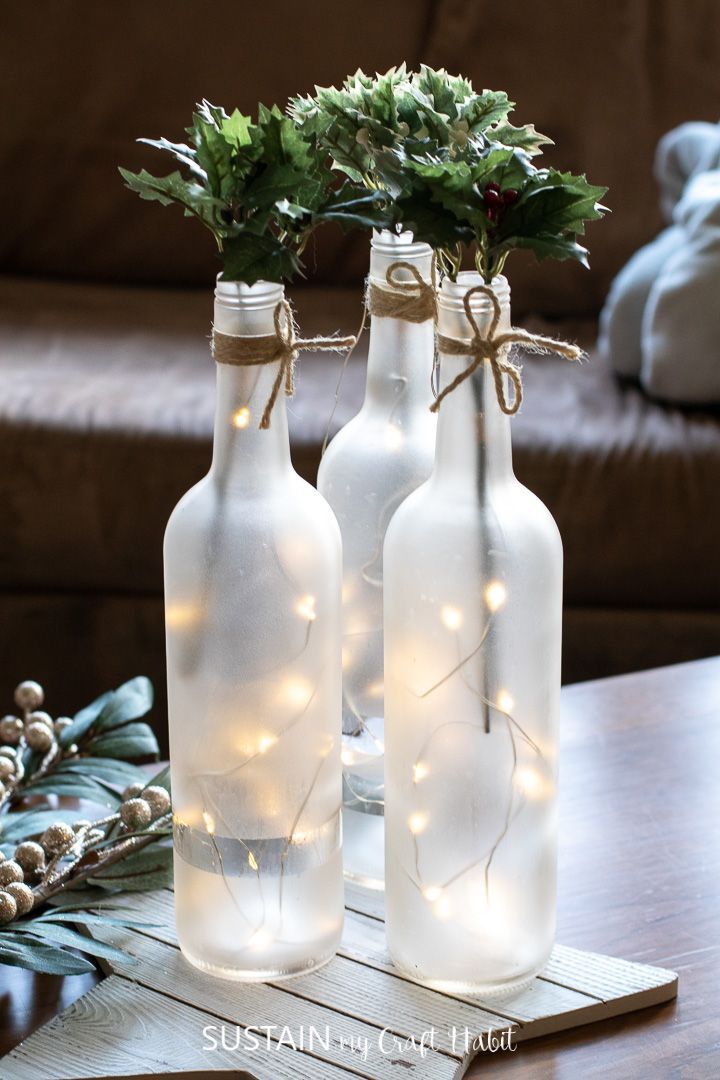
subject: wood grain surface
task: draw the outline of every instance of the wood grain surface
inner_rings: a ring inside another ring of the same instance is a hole
[[[613,1078],[714,1077],[720,1075],[720,1040],[717,914],[720,910],[720,861],[717,838],[720,791],[717,778],[720,755],[720,660],[712,660],[566,688],[563,692],[563,752],[561,762],[561,853],[559,938],[563,943],[680,971],[680,1001],[567,1032],[519,1043],[515,1053],[486,1054],[469,1069],[468,1077],[508,1074],[536,1078],[572,1078],[610,1074]],[[323,972],[261,990],[321,1002],[321,1008],[346,1012],[359,1027],[387,1022],[410,1028],[427,1014],[426,990],[403,983],[387,1001],[387,967],[381,923],[382,897],[349,888],[347,928],[341,957]],[[189,1016],[198,996],[177,964],[182,961],[167,932],[165,943],[143,936],[132,1001],[146,1002],[145,993],[162,1002],[170,1033],[175,1056],[189,1037]],[[561,949],[552,960],[561,966],[560,982],[572,968],[574,983],[571,992],[546,979],[545,992],[557,996],[545,1006],[582,1017],[583,997],[602,998],[619,977],[627,990],[634,969],[606,971],[582,960],[574,950]],[[1,1024],[3,1050],[25,1033],[24,1025],[40,1019],[42,1001],[35,1014],[23,1015],[17,1006],[25,973],[13,973],[3,982],[6,969],[0,972],[0,987],[11,1024]],[[137,1055],[113,1061],[113,1073],[162,1072],[162,1057],[146,1061],[148,1038],[139,1040]],[[336,1062],[313,1059],[309,1080],[348,1074],[348,1055]],[[527,994],[504,1009],[520,1027],[541,1012]],[[99,1002],[108,1017],[124,980],[114,975],[102,984]],[[350,996],[342,967],[358,960],[364,954],[364,983]],[[275,1060],[274,1077],[297,1076],[287,1055]],[[49,1056],[63,1025],[70,1022],[60,1017],[45,1033]],[[99,1035],[96,1054],[121,1052],[116,1039]],[[239,998],[236,985],[212,982],[221,1000]],[[43,980],[39,984],[72,988],[81,979]],[[214,1055],[213,1067],[243,1068],[235,1053],[227,1064]],[[350,1075],[393,1075],[397,1073],[365,1072],[350,1059]],[[147,1003],[132,1023],[148,1025]],[[455,1023],[462,1027],[463,1003],[455,1002]],[[415,1074],[441,1077],[443,1070]],[[198,1067],[188,1056],[186,1068]]]

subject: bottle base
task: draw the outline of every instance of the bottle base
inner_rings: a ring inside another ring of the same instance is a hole
[[[509,980],[493,982],[478,982],[424,978],[393,960],[393,964],[401,974],[415,983],[442,993],[457,996],[470,996],[488,1001],[499,1002],[517,996],[529,987],[542,970],[544,964],[539,965],[536,969]]]
[[[181,944],[181,951],[186,960],[195,967],[205,973],[225,980],[239,982],[272,982],[288,980],[298,976],[309,974],[321,968],[331,961],[336,954],[335,950],[318,958],[314,958],[285,966],[275,968],[247,970],[220,965],[201,960],[190,952]]]

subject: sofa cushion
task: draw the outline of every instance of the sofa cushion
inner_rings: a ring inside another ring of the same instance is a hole
[[[587,230],[595,275],[591,278],[566,263],[536,266],[529,256],[512,255],[516,311],[540,310],[550,314],[598,313],[613,274],[661,224],[651,166],[656,141],[669,128],[689,118],[715,120],[720,113],[720,81],[717,76],[720,5],[706,2],[691,16],[685,3],[609,0],[601,4],[563,0],[541,5],[525,0],[493,5],[445,0],[365,0],[358,18],[331,0],[302,5],[216,0],[210,7],[185,0],[157,0],[120,5],[64,0],[3,4],[0,44],[0,98],[10,103],[3,116],[3,199],[0,205],[0,265],[8,272],[122,282],[201,285],[213,271],[212,242],[199,225],[185,221],[179,211],[145,204],[122,187],[116,165],[170,172],[173,166],[154,150],[134,144],[138,136],[182,138],[194,102],[204,97],[251,112],[259,99],[283,105],[289,95],[338,81],[359,65],[372,72],[406,60],[411,66],[423,61],[467,74],[479,88],[505,89],[517,104],[518,122],[533,121],[557,142],[546,154],[547,163],[587,174],[592,183],[608,185],[612,216]],[[358,283],[367,263],[367,239],[328,228],[320,235],[316,267],[325,282]]]
[[[4,517],[0,540],[0,589],[161,593],[161,544],[165,522],[178,497],[208,469],[213,425],[214,371],[207,351],[212,302],[210,291],[144,290],[0,279],[0,441]],[[720,417],[711,411],[685,411],[651,402],[633,385],[621,384],[599,358],[575,367],[555,358],[525,358],[525,392],[522,410],[512,423],[516,474],[548,505],[557,520],[566,549],[566,601],[573,606],[708,609],[720,603],[720,577],[715,570],[720,541]],[[342,362],[333,354],[303,354],[289,415],[294,459],[299,472],[313,480]],[[295,293],[303,333],[356,330],[361,311],[359,291],[313,289]],[[349,363],[334,420],[335,428],[356,412],[364,387],[363,341]],[[537,320],[527,325],[592,344],[593,323],[544,323]]]

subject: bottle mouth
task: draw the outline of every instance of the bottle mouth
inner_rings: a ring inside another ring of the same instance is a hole
[[[223,280],[221,274],[216,278],[215,301],[217,306],[229,310],[240,310],[247,311],[273,307],[284,297],[284,287],[281,283],[271,282],[261,280],[252,285],[248,285],[242,282]]]
[[[444,276],[439,293],[439,306],[447,310],[460,312],[464,311],[464,297],[469,290],[476,286],[486,284],[481,275],[476,271],[460,271],[455,282]],[[501,274],[492,279],[491,286],[499,302],[504,307],[510,303],[510,287],[506,278]],[[470,297],[470,307],[472,311],[481,311],[490,306],[490,299],[484,294],[479,292]]]
[[[386,230],[381,230],[374,229],[371,242],[371,247],[374,252],[395,258],[411,259],[427,257],[432,251],[429,245],[423,242],[415,242],[411,231],[406,230],[396,233]]]

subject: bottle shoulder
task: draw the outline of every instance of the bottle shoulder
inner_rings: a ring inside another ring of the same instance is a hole
[[[558,527],[550,511],[534,493],[515,479],[498,486],[481,501],[478,497],[450,498],[431,477],[404,500],[391,519],[386,536],[386,551],[394,549],[402,558],[414,547],[436,542],[436,537],[443,536],[445,548],[450,551],[469,536],[494,536],[492,543],[508,544],[526,551],[531,559],[562,559],[562,540]]]
[[[165,531],[165,546],[188,537],[209,535],[221,527],[229,529],[238,541],[242,536],[258,536],[266,532],[270,538],[283,527],[299,539],[316,542],[322,537],[340,545],[339,527],[330,506],[315,488],[291,469],[281,481],[251,492],[229,486],[225,488],[211,472],[184,494],[171,513]]]

